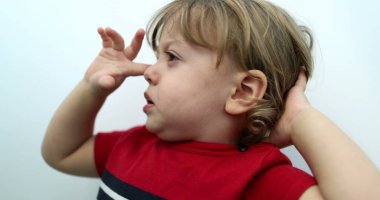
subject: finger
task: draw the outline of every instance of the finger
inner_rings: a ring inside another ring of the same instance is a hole
[[[276,140],[273,135],[272,133],[269,135],[270,136],[261,140],[263,142],[270,143],[274,145],[279,147],[280,145],[279,141],[276,141]]]
[[[299,86],[304,92],[306,89],[307,81],[306,72],[304,68],[301,68],[300,72],[299,73],[298,78],[295,84],[298,88]]]
[[[112,40],[112,48],[118,51],[123,51],[125,46],[124,41],[124,40],[120,34],[111,28],[107,27],[105,30],[106,35]]]
[[[100,27],[97,30],[97,31],[101,37],[102,39],[102,44],[104,48],[108,48],[112,47],[112,41],[110,37],[109,38],[105,32],[104,28]]]
[[[150,65],[141,63],[132,63],[131,66],[127,66],[129,67],[125,69],[124,74],[127,76],[138,76],[143,75],[146,70]]]
[[[133,60],[135,59],[138,54],[139,50],[140,51],[143,40],[145,33],[146,32],[142,29],[139,29],[136,33],[130,44],[124,51],[124,53],[128,59]]]

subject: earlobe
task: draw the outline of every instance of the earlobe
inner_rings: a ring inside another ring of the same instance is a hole
[[[231,95],[227,101],[225,107],[226,112],[232,115],[238,115],[243,114],[252,109],[256,105],[258,100],[262,99],[265,93],[267,86],[267,81],[266,77],[264,73],[258,70],[250,70],[239,75],[238,82]]]

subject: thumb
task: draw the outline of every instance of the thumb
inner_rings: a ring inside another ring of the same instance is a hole
[[[301,91],[305,91],[306,90],[307,80],[306,71],[302,68],[300,71],[299,76],[298,74],[298,78],[295,84],[297,86],[303,90]]]

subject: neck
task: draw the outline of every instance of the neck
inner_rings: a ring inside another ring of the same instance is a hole
[[[229,116],[223,120],[219,120],[211,124],[207,124],[207,126],[204,126],[206,130],[202,131],[202,134],[196,141],[225,144],[233,145],[237,145],[238,144],[238,140],[243,129],[245,125],[245,116]]]

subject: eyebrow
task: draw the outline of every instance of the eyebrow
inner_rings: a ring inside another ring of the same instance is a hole
[[[164,43],[159,44],[158,49],[162,48],[163,49],[164,49],[170,46],[175,44],[179,44],[181,46],[186,45],[186,42],[181,40],[171,39],[173,40],[170,40]]]
[[[183,40],[172,39],[164,43],[159,43],[158,47],[155,52],[156,56],[158,56],[162,50],[167,50],[168,48],[169,47],[173,45],[178,45],[184,47],[188,46],[188,44]]]

